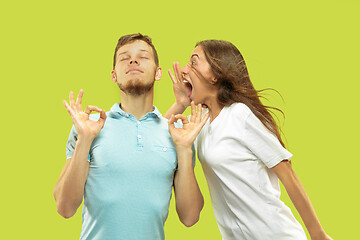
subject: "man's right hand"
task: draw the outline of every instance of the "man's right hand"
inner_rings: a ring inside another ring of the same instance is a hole
[[[74,100],[74,94],[71,90],[69,98],[70,106],[64,99],[62,104],[64,104],[71,117],[77,132],[79,138],[85,138],[93,140],[100,132],[104,125],[106,119],[106,115],[105,111],[101,109],[96,106],[87,106],[85,111],[82,110],[82,106],[81,104],[84,91],[81,89],[77,97],[76,103]],[[92,111],[100,112],[100,117],[98,121],[89,120],[89,116]]]
[[[203,118],[201,118],[202,114],[202,109],[201,104],[198,104],[197,109],[193,100],[191,103],[191,115],[190,120],[184,115],[179,114],[171,116],[168,122],[170,135],[176,147],[177,151],[181,149],[187,149],[185,148],[191,149],[192,146],[196,138],[209,117],[209,113],[206,113]],[[181,119],[183,126],[182,128],[176,128],[174,123],[179,119]]]

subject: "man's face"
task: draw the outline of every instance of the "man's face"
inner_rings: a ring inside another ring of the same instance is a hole
[[[155,80],[160,80],[161,76],[161,68],[157,67],[154,60],[154,56],[152,48],[146,42],[139,40],[124,45],[118,49],[117,53],[115,68],[111,73],[112,77],[112,81],[117,83],[120,88],[125,94],[134,95],[139,95],[144,94],[151,90],[153,86]]]

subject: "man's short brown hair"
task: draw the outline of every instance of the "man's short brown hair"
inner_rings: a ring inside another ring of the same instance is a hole
[[[152,45],[152,40],[149,36],[145,35],[143,35],[140,33],[135,33],[137,34],[133,34],[125,35],[119,38],[117,45],[115,49],[113,65],[113,69],[115,69],[117,53],[118,49],[122,46],[135,41],[138,40],[140,40],[146,42],[152,48],[154,57],[155,63],[158,68],[159,64],[159,61],[157,52],[153,44]]]

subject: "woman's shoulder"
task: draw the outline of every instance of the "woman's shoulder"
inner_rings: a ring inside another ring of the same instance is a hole
[[[240,102],[236,102],[227,107],[228,111],[231,115],[233,117],[239,118],[245,120],[252,114],[252,112],[249,107],[245,104]]]

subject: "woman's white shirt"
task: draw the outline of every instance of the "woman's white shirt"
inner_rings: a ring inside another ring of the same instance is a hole
[[[228,107],[224,107],[212,123],[208,120],[197,137],[195,144],[209,188],[213,208],[219,229],[224,240],[234,239],[265,240],[276,240],[307,239],[304,231],[293,215],[291,211],[280,199],[280,190],[278,177],[270,169],[283,160],[289,160],[293,155],[283,147],[278,140],[260,121],[245,104],[235,103]]]

